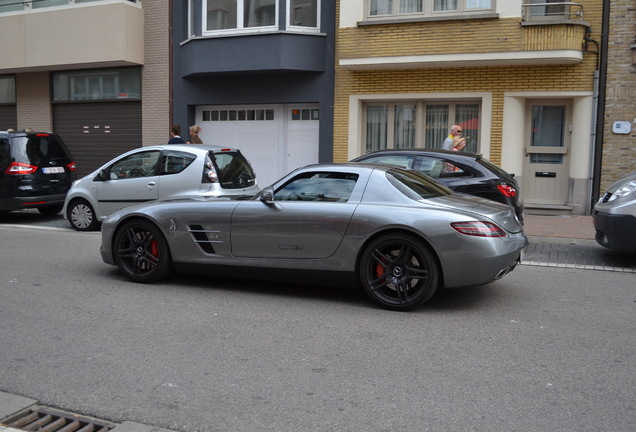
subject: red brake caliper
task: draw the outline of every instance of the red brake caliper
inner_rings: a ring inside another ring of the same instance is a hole
[[[151,255],[158,259],[159,256],[159,251],[158,244],[156,240],[152,240],[150,244],[150,249]]]

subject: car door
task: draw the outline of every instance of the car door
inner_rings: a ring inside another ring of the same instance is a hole
[[[160,156],[160,150],[136,152],[118,160],[104,170],[105,180],[96,182],[96,198],[102,214],[108,215],[122,208],[141,203],[158,199],[158,183],[157,166]]]
[[[310,172],[299,174],[274,192],[274,200],[269,202],[257,200],[242,202],[235,211],[232,217],[231,239],[233,255],[240,257],[317,259],[331,256],[341,243],[357,204],[348,202],[358,177],[354,174],[327,172]]]

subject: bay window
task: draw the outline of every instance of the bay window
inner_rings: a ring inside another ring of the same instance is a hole
[[[455,124],[461,125],[468,143],[465,151],[475,152],[479,150],[478,138],[479,134],[480,112],[481,108],[479,102],[451,102],[443,101],[429,102],[421,100],[410,102],[388,103],[370,103],[365,106],[365,133],[364,140],[366,152],[385,149],[422,147],[431,148],[441,148],[443,141],[448,135],[450,127]]]
[[[269,27],[276,28],[277,8],[277,0],[205,0],[204,11],[207,31],[236,30]]]

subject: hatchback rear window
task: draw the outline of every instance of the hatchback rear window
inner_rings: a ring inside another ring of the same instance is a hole
[[[34,166],[65,165],[70,163],[72,159],[64,144],[60,143],[57,137],[46,134],[25,136],[13,139],[12,146],[13,157],[16,162],[29,164]]]
[[[232,152],[212,153],[215,163],[220,185],[226,189],[232,189],[249,187],[255,185],[255,175],[248,161],[239,152]]]

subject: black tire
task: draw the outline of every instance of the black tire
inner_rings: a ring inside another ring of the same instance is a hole
[[[160,229],[151,222],[141,219],[136,219],[125,223],[115,234],[113,245],[113,250],[115,263],[124,274],[135,282],[146,283],[155,282],[165,278],[172,273],[172,265],[171,256],[167,242]]]
[[[58,204],[60,205],[37,207],[39,208],[37,208],[40,213],[45,216],[53,216],[59,214],[63,207],[63,204]]]
[[[89,202],[83,199],[79,199],[70,203],[67,209],[67,219],[72,227],[73,228],[78,231],[94,231],[98,229],[99,225],[93,208]]]
[[[364,290],[373,301],[385,308],[398,311],[411,309],[421,305],[433,296],[439,285],[439,271],[436,259],[428,247],[413,237],[403,234],[393,234],[379,237],[370,243],[364,251],[361,257],[359,271],[360,280]]]

